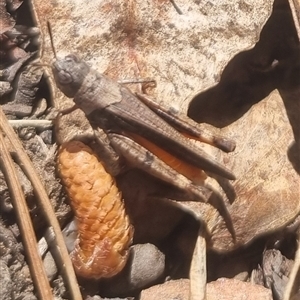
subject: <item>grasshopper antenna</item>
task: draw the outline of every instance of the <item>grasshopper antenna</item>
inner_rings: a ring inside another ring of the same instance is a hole
[[[52,30],[52,29],[51,25],[49,21],[47,21],[47,25],[48,31],[50,38],[51,46],[55,59],[57,58],[56,51],[54,45]]]
[[[56,58],[57,60],[57,57],[54,45],[53,38],[52,29],[51,25],[49,21],[47,21],[47,27],[50,38],[51,48],[53,52],[55,60]],[[42,67],[40,66],[50,67],[51,69],[51,65],[45,63],[35,62],[31,65],[36,66]],[[42,47],[41,57],[39,58],[42,58],[44,54],[44,47]]]

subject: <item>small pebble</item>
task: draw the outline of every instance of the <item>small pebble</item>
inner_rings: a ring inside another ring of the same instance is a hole
[[[1,258],[0,260],[0,299],[11,299],[12,297],[12,282],[9,269],[6,264]]]
[[[154,282],[161,277],[164,271],[165,265],[165,259],[164,254],[157,249],[154,245],[150,244],[138,244],[133,247],[133,256],[131,268],[130,278],[130,282],[133,288],[138,289],[142,288],[149,285]]]
[[[57,271],[57,269],[56,264],[50,252],[48,251],[45,256],[43,260],[43,262],[47,276],[49,280],[50,281],[51,281],[56,277],[58,269]]]
[[[10,83],[6,81],[0,81],[0,97],[4,96],[6,94],[10,93],[12,91],[12,87]]]
[[[108,297],[126,296],[131,294],[136,291],[146,288],[155,283],[162,278],[165,268],[165,256],[155,245],[147,243],[149,244],[139,244],[132,246],[131,250],[130,257],[124,270],[120,274],[108,281],[105,281],[103,285],[100,289],[102,294]]]

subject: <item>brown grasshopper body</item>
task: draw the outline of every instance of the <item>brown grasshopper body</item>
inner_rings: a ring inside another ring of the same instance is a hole
[[[146,171],[155,176],[195,195],[205,201],[210,197],[211,191],[203,186],[196,185],[184,176],[180,174],[143,146],[141,140],[145,139],[157,147],[160,148],[188,164],[231,180],[236,179],[232,173],[214,160],[169,123],[173,123],[181,131],[191,135],[189,123],[169,115],[165,111],[167,121],[164,120],[164,111],[160,110],[160,116],[146,105],[142,96],[138,97],[127,88],[92,69],[83,61],[72,54],[57,60],[53,64],[52,69],[57,86],[67,97],[74,98],[75,103],[85,114],[94,128],[100,127],[107,135],[111,145],[118,154],[124,157],[133,165]],[[211,143],[222,149],[220,139],[213,137]],[[141,136],[138,142],[133,137]]]

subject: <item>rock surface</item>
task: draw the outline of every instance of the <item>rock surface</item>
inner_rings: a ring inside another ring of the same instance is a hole
[[[221,278],[214,282],[210,282],[207,287],[207,300],[238,300],[243,299],[254,300],[258,299],[273,300],[271,291],[262,286],[252,284],[248,282],[244,282],[234,279]]]
[[[202,126],[235,139],[238,145],[236,151],[228,155],[205,145],[201,146],[222,163],[233,170],[239,178],[234,182],[216,181],[212,178],[207,181],[223,197],[214,199],[214,205],[225,202],[225,208],[197,203],[186,203],[184,209],[174,201],[174,206],[167,200],[160,205],[158,200],[150,202],[156,190],[150,188],[150,198],[142,186],[128,202],[128,209],[133,212],[136,228],[136,240],[140,243],[162,243],[167,248],[166,259],[170,260],[169,253],[177,249],[175,256],[179,262],[186,261],[185,272],[179,272],[180,277],[186,277],[190,255],[193,249],[193,236],[183,240],[179,235],[182,222],[192,213],[205,221],[212,236],[209,247],[224,254],[249,243],[259,236],[276,231],[292,221],[299,212],[300,137],[299,116],[299,61],[293,60],[294,38],[290,15],[286,8],[288,0],[275,0],[273,19],[261,30],[271,12],[273,1],[255,0],[251,2],[213,1],[176,1],[177,8],[173,1],[111,1],[97,0],[92,3],[85,0],[80,3],[67,0],[58,0],[54,2],[32,0],[43,35],[43,62],[49,64],[53,58],[45,25],[45,15],[52,24],[56,49],[59,54],[77,52],[93,67],[115,79],[153,77],[158,87],[145,91],[167,106],[171,106],[181,112],[185,112],[191,100],[196,94],[205,106],[201,110],[205,116],[201,121],[221,128],[217,129],[206,124]],[[16,298],[35,298],[28,267],[24,258],[18,230],[11,213],[11,207],[7,206],[5,212],[1,211],[1,222],[14,229],[14,236],[5,233],[1,238],[1,256],[7,267],[3,269],[6,276],[8,268]],[[115,296],[107,288],[107,295],[119,298],[123,294],[155,284],[165,269],[165,257],[152,244],[152,249],[137,250],[137,263],[132,262],[122,280],[116,278],[116,285],[111,284]],[[22,138],[26,139],[26,148],[45,184],[58,218],[63,223],[70,209],[65,205],[60,186],[54,177],[53,148],[49,153],[46,145],[34,137],[34,129],[20,131]],[[63,138],[78,135],[89,127],[78,110],[74,117],[68,116],[63,128],[58,130]],[[10,54],[14,66],[4,76],[11,83],[17,72],[29,58],[25,55],[21,61],[15,62],[16,55],[28,53],[22,49]],[[52,282],[54,294],[60,299],[67,295],[65,284],[60,276]],[[218,291],[240,285],[235,280],[223,280],[208,284]],[[44,221],[30,198],[29,205],[34,207],[32,214],[37,231],[43,230]],[[55,107],[66,107],[71,103],[55,90],[51,80]],[[2,84],[2,91],[5,97],[9,95],[13,84]],[[189,284],[181,280],[179,292],[189,292]],[[257,41],[260,34],[261,40],[255,47],[255,61],[248,51]],[[242,282],[240,290],[251,289],[248,284]],[[134,180],[127,186],[131,187],[138,183],[128,175],[127,180]],[[132,85],[131,90],[141,90],[140,86]],[[161,185],[154,183],[154,187],[160,192]],[[211,94],[222,101],[212,101]],[[26,5],[28,10],[29,2],[24,2],[21,9]],[[144,185],[152,185],[145,178]],[[177,248],[172,247],[170,241],[177,244]],[[275,87],[279,90],[269,95]],[[219,117],[211,111],[222,113]],[[43,90],[46,83],[43,75]],[[274,273],[268,275],[273,280]],[[155,275],[149,276],[148,270]],[[53,138],[47,138],[50,144]],[[267,87],[262,92],[261,86]],[[231,236],[236,233],[236,240]],[[255,286],[256,291],[263,291]],[[135,271],[132,275],[131,265]],[[2,0],[1,7],[6,5]]]
[[[235,279],[230,279],[222,278],[214,282],[210,282],[207,286],[206,300],[238,300],[242,299],[253,300],[261,299],[268,300],[272,300],[272,296],[271,291],[261,286],[257,285],[253,285],[249,283],[240,281]],[[154,286],[142,292],[140,300],[154,300],[158,299],[179,300],[185,300],[189,299],[189,279],[181,279],[166,282],[163,284]]]
[[[153,287],[146,289],[142,291],[140,300],[152,300],[156,299],[181,300],[187,300],[189,295],[189,280],[187,279],[178,279],[180,280],[176,280],[168,281],[162,284],[153,286]]]
[[[47,14],[52,23],[55,44],[59,46],[57,50],[59,55],[75,52],[79,53],[92,67],[115,79],[135,77],[150,77],[156,79],[157,85],[155,89],[146,91],[168,106],[170,105],[185,113],[191,95],[215,85],[221,78],[222,70],[234,56],[253,47],[258,40],[262,28],[271,12],[272,1],[253,0],[251,4],[224,1],[212,2],[200,2],[186,1],[177,3],[179,10],[174,7],[171,2],[121,2],[117,5],[104,1],[94,1],[92,7],[84,2],[77,4],[64,0],[59,0],[55,6],[48,2],[34,1],[34,7],[38,17]],[[207,145],[200,145],[223,164],[233,170],[237,177],[235,182],[217,182],[213,179],[206,181],[223,197],[212,201],[227,203],[224,214],[211,206],[192,203],[191,208],[206,221],[212,236],[210,247],[221,252],[226,252],[248,243],[258,236],[281,228],[293,220],[300,210],[298,184],[299,176],[288,160],[286,153],[294,138],[289,118],[279,96],[275,93],[254,106],[239,119],[232,122],[222,129],[214,129],[207,125],[206,128],[236,140],[238,146],[235,152],[227,155]],[[240,78],[245,86],[250,81],[248,72],[256,68],[264,70],[266,62],[262,57],[267,44],[262,44],[256,51],[257,60],[240,73],[228,68],[224,71],[233,81]],[[70,138],[72,130],[77,136],[86,124],[81,113],[82,123],[77,110],[74,122],[69,115],[59,130],[60,136]],[[44,20],[39,18],[40,26],[45,37],[43,60],[48,64],[53,56],[51,51]],[[52,87],[55,92],[55,100],[58,107],[67,107],[72,102],[60,94],[52,81]],[[275,7],[279,16],[286,14],[286,4],[281,0],[276,0]],[[242,100],[247,90],[236,90]],[[269,22],[263,36],[268,36],[268,28],[272,28]],[[236,243],[231,237],[236,232]],[[286,24],[292,24],[289,15]],[[287,26],[286,32],[293,31]],[[275,26],[278,19],[273,20]],[[73,127],[77,124],[83,127]]]

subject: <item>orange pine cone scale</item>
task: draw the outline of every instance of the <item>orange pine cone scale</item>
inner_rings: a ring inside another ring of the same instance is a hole
[[[132,241],[133,233],[133,228],[125,211],[121,193],[116,186],[115,180],[105,170],[98,158],[89,147],[78,141],[72,141],[63,144],[60,148],[58,154],[58,171],[71,202],[78,228],[78,238],[76,242],[75,248],[70,254],[76,273],[82,277],[95,279],[112,277],[120,272],[125,265],[129,254],[129,247]]]

